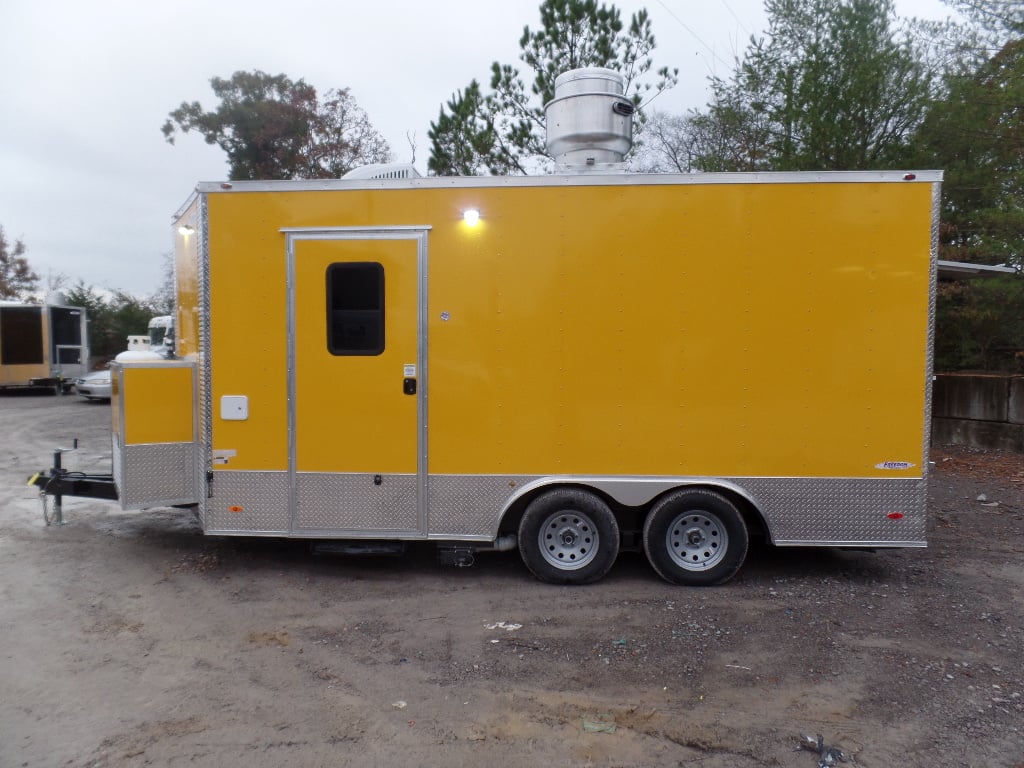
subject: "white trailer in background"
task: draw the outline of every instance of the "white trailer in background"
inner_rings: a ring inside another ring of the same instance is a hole
[[[128,335],[127,350],[133,352],[147,352],[152,351],[164,356],[173,348],[174,329],[173,316],[169,315],[155,316],[149,321],[146,335]]]

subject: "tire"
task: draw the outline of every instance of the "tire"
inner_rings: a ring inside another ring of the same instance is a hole
[[[518,545],[522,559],[529,570],[541,581],[557,584],[584,584],[596,581],[605,575],[613,564],[618,554],[620,541],[618,524],[609,506],[599,497],[592,492],[576,489],[555,489],[542,494],[528,505],[519,527]]]
[[[672,492],[658,501],[647,516],[643,533],[644,550],[651,565],[662,578],[671,583],[692,586],[709,586],[721,584],[732,578],[742,565],[748,549],[749,535],[740,511],[728,498],[714,491],[699,489],[685,489]]]

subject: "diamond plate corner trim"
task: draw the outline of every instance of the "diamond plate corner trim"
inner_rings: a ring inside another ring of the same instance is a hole
[[[194,443],[170,443],[166,444],[146,444],[122,446],[114,451],[115,481],[121,497],[122,508],[127,509],[175,504],[189,504],[199,502],[195,495],[195,473]]]
[[[931,444],[931,434],[933,395],[935,331],[937,308],[937,296],[939,245],[939,227],[941,211],[941,182],[932,183],[930,250],[929,304],[928,315],[925,384],[925,398],[922,458],[922,475],[926,478],[929,472],[929,455]]]
[[[216,470],[212,484],[212,496],[206,500],[206,511],[205,525],[206,533],[251,535],[258,534],[285,535],[289,534],[289,496],[288,473],[284,471],[250,471]]]
[[[378,532],[384,535],[420,533],[418,509],[418,475],[383,475],[378,486],[373,474],[299,473],[295,475],[296,499],[295,532],[321,531],[354,532]]]
[[[197,357],[197,385],[198,406],[196,410],[199,420],[198,430],[199,442],[196,459],[196,491],[199,501],[200,517],[205,531],[210,528],[210,510],[206,478],[206,473],[212,466],[212,380],[210,346],[211,336],[209,317],[211,299],[209,275],[210,264],[209,203],[207,194],[200,194],[198,204],[198,222],[201,238],[198,250],[197,278],[199,299],[199,347]]]
[[[123,482],[123,457],[118,435],[113,432],[111,436],[112,458],[112,473],[114,480],[115,487],[118,493],[118,500],[122,509],[126,509],[125,504],[125,496]],[[122,415],[122,424],[124,423]]]

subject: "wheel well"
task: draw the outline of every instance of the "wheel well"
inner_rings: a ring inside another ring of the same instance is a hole
[[[505,512],[499,527],[499,534],[515,534],[519,529],[519,522],[530,503],[543,494],[559,488],[576,488],[597,495],[609,506],[624,533],[634,531],[639,534],[650,510],[657,502],[683,488],[697,490],[709,490],[724,497],[737,506],[751,537],[768,538],[768,528],[761,513],[752,501],[730,487],[711,483],[685,483],[668,488],[645,504],[635,507],[622,504],[601,490],[584,482],[561,482],[538,486],[514,500]]]
[[[635,535],[639,544],[639,537],[650,509],[661,499],[667,495],[681,489],[705,490],[717,493],[727,498],[739,509],[751,537],[768,538],[768,530],[762,515],[750,499],[732,488],[711,484],[682,484],[666,490],[641,506],[628,506],[620,503],[606,493],[585,483],[558,483],[538,487],[515,499],[505,512],[499,526],[499,534],[517,534],[523,514],[531,502],[541,494],[558,489],[577,489],[596,494],[611,508],[624,536]],[[628,540],[625,547],[630,548]]]
[[[526,509],[532,501],[541,495],[554,490],[570,489],[586,491],[599,497],[610,507],[618,522],[621,526],[624,521],[624,511],[633,509],[620,504],[607,494],[585,483],[557,483],[548,485],[542,485],[516,498],[506,509],[499,526],[499,535],[518,533],[519,526]]]

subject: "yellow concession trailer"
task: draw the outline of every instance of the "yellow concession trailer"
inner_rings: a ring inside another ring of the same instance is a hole
[[[61,301],[43,305],[0,302],[0,389],[10,387],[51,387],[59,392],[68,388],[75,378],[89,372],[90,358],[86,310],[81,307],[65,306]]]
[[[715,584],[729,579],[743,563],[750,536],[764,536],[777,546],[924,547],[925,508],[939,172],[853,172],[731,175],[584,174],[509,178],[422,178],[201,184],[175,218],[177,299],[176,360],[120,364],[115,375],[115,475],[124,507],[196,503],[206,533],[358,541],[434,540],[457,562],[468,562],[473,551],[518,547],[529,570],[547,582],[589,582],[604,576],[621,549],[643,550],[660,576],[681,584]]]

